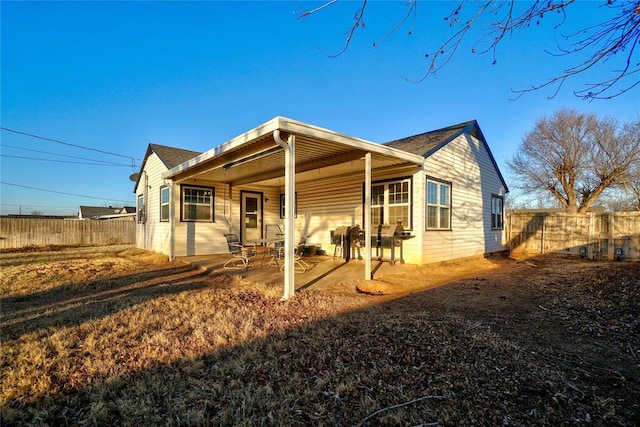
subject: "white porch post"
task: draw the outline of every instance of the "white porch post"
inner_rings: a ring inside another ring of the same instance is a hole
[[[288,135],[287,142],[281,139],[279,130],[274,130],[273,135],[275,142],[284,148],[285,154],[285,195],[284,252],[284,292],[281,300],[285,300],[294,295],[295,290],[294,261],[294,251],[295,245],[294,241],[295,227],[295,137],[292,133]]]
[[[169,228],[170,226],[169,234],[169,261],[173,263],[175,256],[175,222],[176,224],[175,215],[176,210],[175,203],[176,200],[175,195],[175,184],[173,180],[168,183],[169,191]]]
[[[372,251],[371,244],[371,238],[372,234],[371,225],[371,169],[372,161],[370,152],[367,152],[365,156],[365,184],[364,207],[365,246],[365,280],[372,280],[371,273],[372,269],[371,258]]]

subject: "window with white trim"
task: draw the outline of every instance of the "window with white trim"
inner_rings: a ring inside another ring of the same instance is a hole
[[[411,192],[411,179],[407,178],[402,180],[373,183],[371,187],[371,224],[402,224],[404,229],[411,229],[411,205],[412,201]]]
[[[215,189],[212,187],[202,187],[183,185],[181,188],[181,221],[197,221],[210,222],[214,221],[214,197]]]
[[[285,194],[281,192],[280,197],[280,218],[283,219],[285,218]],[[297,218],[297,192],[295,192],[294,203],[294,217]]]
[[[169,222],[169,187],[163,185],[160,189],[160,222]]]
[[[427,202],[426,209],[426,230],[451,230],[451,183],[427,179],[426,198]]]
[[[491,202],[491,229],[503,229],[503,218],[504,213],[503,210],[504,200],[502,196],[492,195]]]
[[[145,203],[144,194],[141,194],[137,196],[137,222],[140,223],[145,223],[146,221]]]

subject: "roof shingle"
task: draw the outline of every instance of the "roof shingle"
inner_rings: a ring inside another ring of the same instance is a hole
[[[200,152],[182,149],[155,144],[149,144],[149,149],[156,153],[156,154],[169,170],[201,154]]]
[[[384,143],[384,145],[422,156],[426,158],[464,132],[468,132],[477,137],[477,122],[474,120],[462,123],[431,131],[424,133]]]

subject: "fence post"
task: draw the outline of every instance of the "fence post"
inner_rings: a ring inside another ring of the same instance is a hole
[[[514,239],[513,232],[513,230],[514,212],[511,212],[509,220],[510,220],[509,229],[509,245],[510,253],[513,253],[514,248],[514,244],[513,239]]]
[[[614,214],[612,211],[608,216],[608,225],[609,229],[608,238],[607,258],[610,260],[613,260],[615,256],[614,254],[615,250],[615,223]]]
[[[542,225],[541,244],[541,254],[544,254],[545,242],[545,232],[546,214],[543,214],[542,217]]]
[[[593,259],[593,247],[592,243],[594,239],[594,226],[595,224],[594,219],[594,215],[593,211],[588,213],[589,217],[588,225],[587,246],[587,259]]]

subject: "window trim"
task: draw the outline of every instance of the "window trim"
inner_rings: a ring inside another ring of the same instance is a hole
[[[165,185],[161,185],[159,189],[159,222],[170,222],[170,206],[171,200],[169,187]],[[168,199],[166,203],[163,203],[163,191],[166,190],[167,192]],[[167,214],[166,219],[163,219],[163,207],[166,207]]]
[[[408,219],[410,223],[409,226],[403,223],[403,231],[413,231],[413,211],[414,203],[413,180],[413,176],[407,176],[397,177],[374,181],[371,182],[371,187],[378,185],[385,185],[383,211],[383,221],[388,217],[384,215],[386,212],[388,215],[388,209],[390,206],[388,203],[388,185],[392,183],[400,183],[408,180],[409,199],[408,206]],[[362,184],[362,202],[363,206],[362,213],[363,213],[362,224],[364,224],[365,189],[365,183]],[[372,204],[370,208],[374,208]]]
[[[491,227],[492,230],[504,230],[504,196],[499,195],[495,194],[491,194],[491,213],[490,217]],[[500,213],[499,211],[500,219],[500,226],[494,226],[494,215],[498,215],[493,212],[494,200],[500,200]]]
[[[146,222],[146,211],[145,207],[146,205],[145,194],[143,193],[137,195],[137,202],[136,206],[137,216],[137,223],[140,224],[145,224]]]
[[[452,231],[453,191],[453,184],[452,182],[430,176],[426,176],[424,191],[425,191],[425,203],[424,207],[425,211],[424,213],[425,217],[424,222],[425,231]],[[448,207],[449,211],[448,228],[444,228],[438,227],[434,228],[428,226],[428,210],[429,206],[434,206],[438,208],[438,213],[437,222],[440,223],[440,218],[439,209],[443,207]],[[438,204],[429,204],[428,199],[429,194],[428,191],[429,182],[432,182],[438,185]],[[440,205],[439,200],[440,188],[443,184],[449,187],[449,205]]]
[[[279,204],[280,218],[283,219],[285,218],[285,193],[280,193],[279,200]],[[294,218],[297,218],[298,214],[298,194],[299,193],[295,192],[294,197]]]
[[[189,184],[181,184],[180,195],[180,222],[215,222],[215,187],[195,185]],[[185,190],[191,188],[189,189],[207,190],[211,191],[210,218],[211,219],[185,219],[184,200],[184,196]]]

